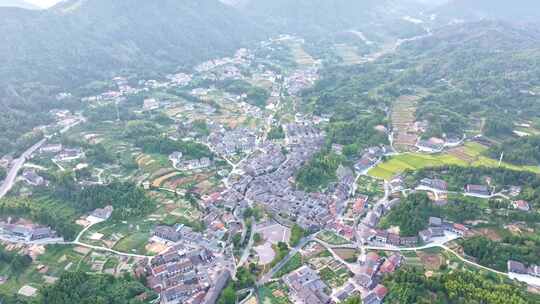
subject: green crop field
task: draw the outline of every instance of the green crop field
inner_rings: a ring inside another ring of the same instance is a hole
[[[480,145],[472,143],[465,144],[465,153],[476,160],[470,163],[453,155],[447,153],[433,154],[411,153],[402,154],[392,157],[369,171],[367,175],[377,178],[388,180],[394,176],[408,170],[416,170],[428,167],[438,167],[448,165],[487,167],[495,167],[499,166],[499,161],[480,155],[486,148]],[[530,166],[517,166],[502,162],[501,167],[516,170],[523,170],[540,173],[540,167]]]
[[[125,237],[118,241],[115,245],[113,249],[121,252],[132,253],[142,254],[146,254],[145,244],[147,244],[149,237],[149,232],[138,232]]]
[[[468,163],[454,156],[447,154],[431,154],[411,153],[407,153],[396,156],[385,162],[380,164],[368,172],[370,176],[387,180],[400,173],[408,169],[413,170],[429,167],[433,167],[447,165],[457,165],[464,166],[468,165]]]

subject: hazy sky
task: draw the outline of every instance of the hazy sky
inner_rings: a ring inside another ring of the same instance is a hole
[[[27,0],[25,1],[41,7],[48,7],[52,6],[57,3],[61,1],[62,0]]]

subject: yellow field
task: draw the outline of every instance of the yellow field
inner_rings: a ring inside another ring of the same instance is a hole
[[[159,187],[167,180],[173,177],[177,176],[181,174],[181,172],[175,171],[155,179],[152,183],[152,186],[155,187]]]

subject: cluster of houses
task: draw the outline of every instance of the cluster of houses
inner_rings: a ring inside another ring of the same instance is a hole
[[[308,230],[317,229],[325,226],[333,221],[329,208],[332,199],[329,195],[318,193],[309,193],[295,189],[292,183],[297,172],[324,144],[324,135],[314,126],[306,124],[291,124],[285,126],[288,144],[288,150],[287,157],[281,156],[282,152],[274,148],[271,153],[265,153],[258,155],[267,159],[256,162],[248,162],[241,169],[247,173],[241,176],[237,181],[232,184],[232,190],[240,195],[230,197],[239,199],[239,203],[244,196],[249,201],[262,203],[270,212],[296,221],[299,225]],[[275,154],[279,160],[285,159],[279,166],[275,159],[271,159]],[[266,164],[271,164],[270,168]],[[256,173],[264,173],[259,175]]]
[[[204,235],[202,233],[196,232],[191,228],[182,224],[177,224],[173,226],[166,226],[164,225],[156,226],[152,232],[152,236],[161,241],[173,243],[180,243],[186,245],[203,246],[216,252],[219,252],[222,247],[221,240],[225,233],[223,225],[216,225],[219,227],[209,227]],[[215,219],[212,219],[212,223],[209,222],[204,218],[205,224],[213,224]]]
[[[211,252],[204,248],[189,248],[181,245],[177,245],[172,247],[166,252],[152,258],[149,265],[145,269],[147,276],[147,285],[160,295],[161,303],[171,304],[184,303],[215,303],[222,289],[230,279],[229,272],[221,268],[216,258]]]
[[[385,243],[388,241],[388,234],[382,231],[376,229],[382,216],[386,214],[401,201],[398,199],[394,199],[389,201],[377,203],[366,215],[357,226],[356,235],[357,239],[361,242],[365,244],[372,241],[377,241]],[[397,240],[393,236],[391,240]],[[380,236],[376,238],[378,234]],[[401,242],[401,239],[398,241]]]
[[[362,301],[368,304],[378,304],[382,303],[388,291],[384,286],[380,284],[383,275],[392,273],[400,267],[403,261],[403,257],[396,253],[388,257],[383,259],[375,252],[370,252],[366,255],[366,259],[361,263],[359,272],[355,275],[354,279],[357,284],[369,290],[369,292],[363,296]]]
[[[85,156],[83,150],[80,148],[67,148],[60,144],[49,144],[41,147],[39,151],[42,154],[55,154],[54,160],[59,161],[70,161],[82,158]]]
[[[296,70],[296,71],[292,73],[287,77],[286,76],[284,86],[290,94],[294,96],[299,94],[303,90],[313,86],[319,78],[318,67],[308,67],[310,68]]]
[[[540,266],[536,265],[531,265],[530,267],[526,267],[523,263],[516,261],[512,260],[508,260],[507,263],[507,269],[509,273],[512,273],[525,275],[529,275],[540,278]]]
[[[0,222],[0,234],[5,238],[13,240],[28,242],[37,241],[47,239],[56,238],[58,237],[55,231],[48,227],[34,225],[32,224],[12,224],[4,222]]]
[[[419,150],[420,152],[435,153],[440,152],[444,149],[445,145],[445,141],[442,139],[433,137],[426,140],[419,140],[416,146]]]
[[[329,295],[329,288],[321,279],[315,270],[308,266],[305,265],[283,277],[283,280],[289,288],[290,296],[294,299],[293,303],[306,304],[326,304],[331,302],[331,299]]]
[[[390,147],[383,146],[381,147],[373,147],[366,149],[358,161],[357,160],[354,166],[355,170],[360,173],[364,173],[368,171],[368,170],[379,162],[383,156],[392,151]]]
[[[237,128],[232,130],[228,130],[222,129],[211,134],[208,139],[208,142],[219,155],[232,156],[238,153],[243,153],[247,154],[251,152],[256,148],[257,140],[256,134],[253,130],[246,128]]]
[[[22,174],[22,178],[28,185],[38,187],[46,184],[46,182],[44,178],[37,174],[35,170],[24,170]]]
[[[267,143],[262,146],[259,152],[254,154],[243,162],[243,166],[242,168],[245,173],[251,176],[259,176],[270,173],[278,168],[286,159],[286,157],[283,153],[280,146],[272,143]]]
[[[205,169],[212,166],[212,160],[207,157],[203,157],[198,159],[184,160],[182,159],[183,155],[181,152],[174,152],[169,155],[169,159],[175,169],[180,170],[192,170]]]
[[[109,205],[103,208],[99,208],[94,210],[93,212],[88,215],[87,220],[90,222],[95,223],[104,221],[110,218],[114,210],[113,206]]]
[[[419,236],[424,242],[428,242],[437,237],[443,237],[445,234],[445,232],[450,232],[456,234],[460,236],[464,236],[469,230],[468,228],[461,224],[444,221],[440,218],[436,217],[429,217],[429,228],[426,229],[419,232]]]

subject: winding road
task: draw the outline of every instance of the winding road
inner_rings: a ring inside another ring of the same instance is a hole
[[[10,191],[14,184],[17,176],[20,170],[29,157],[47,141],[47,138],[44,138],[26,150],[20,157],[13,161],[13,164],[10,169],[3,183],[0,187],[0,199],[2,198]]]

